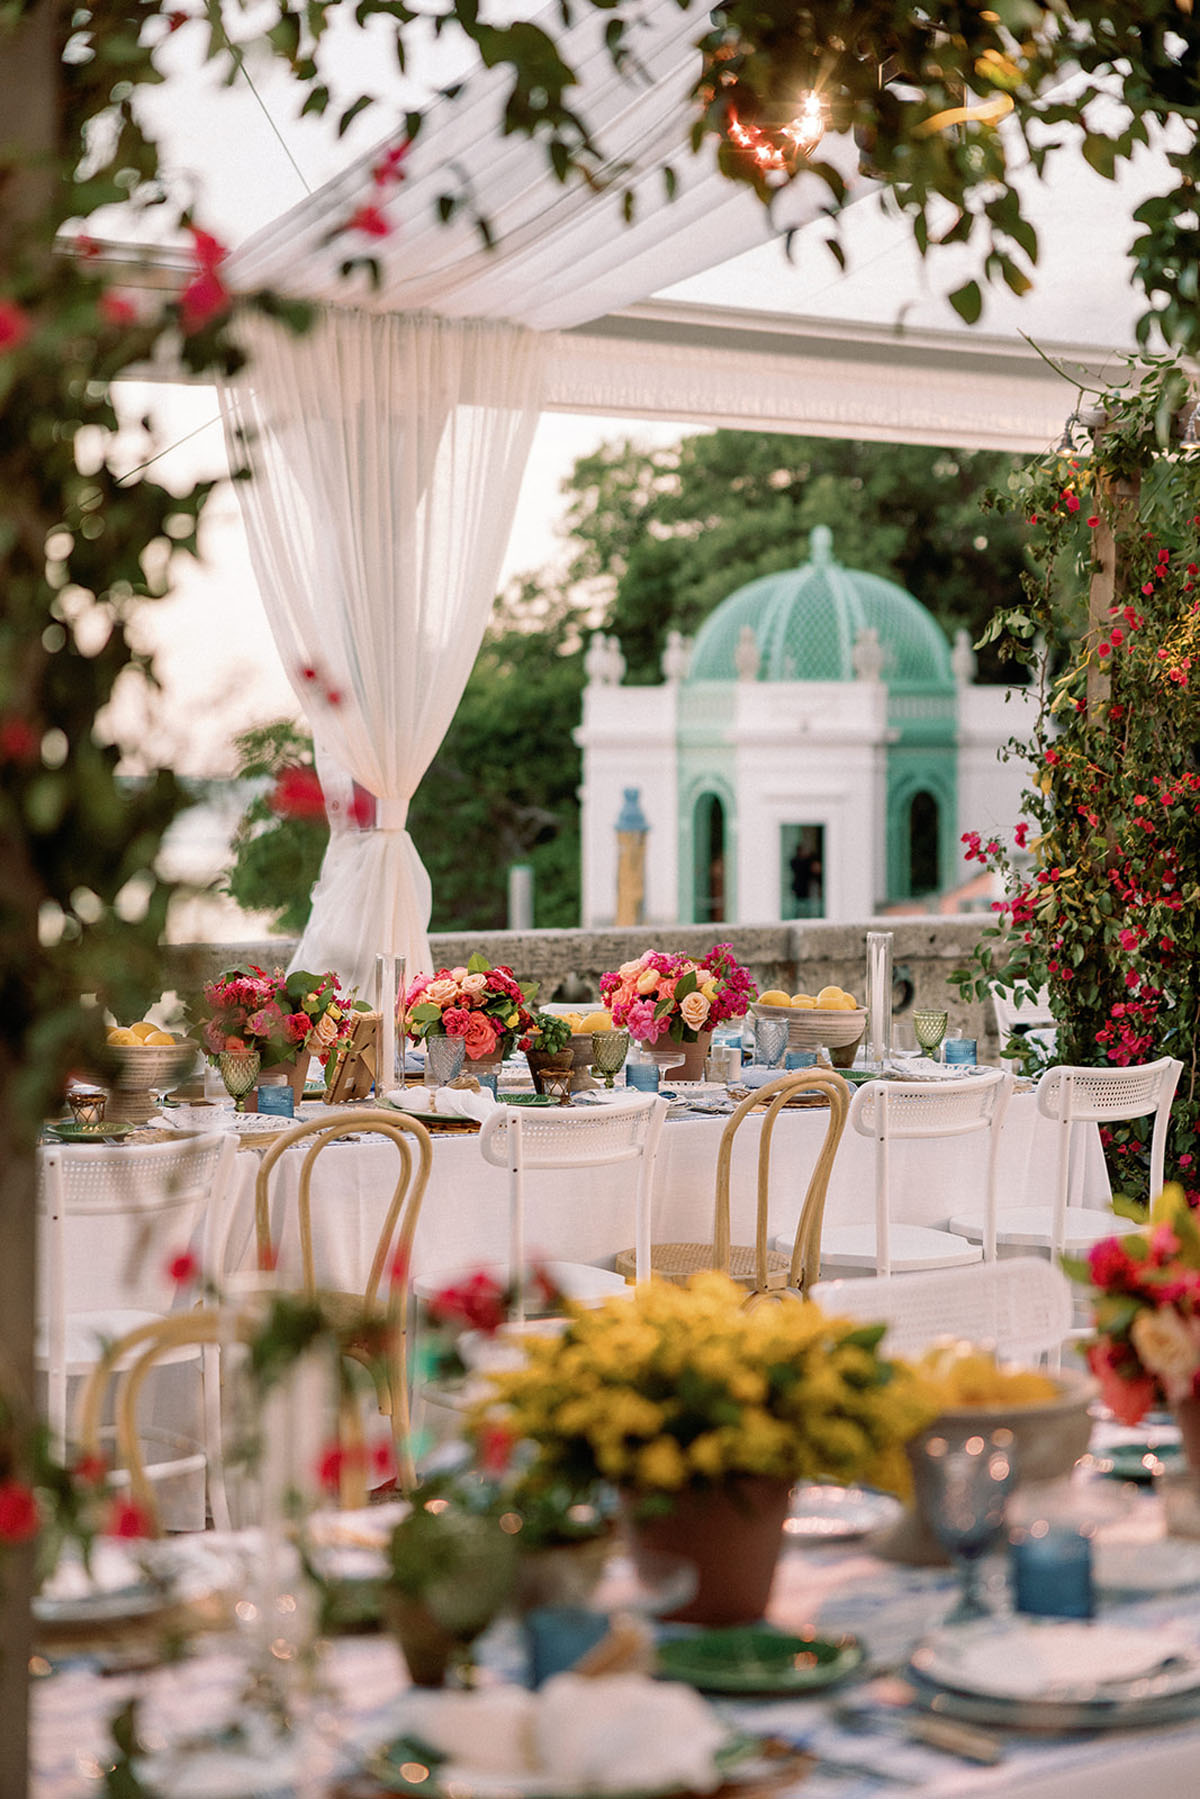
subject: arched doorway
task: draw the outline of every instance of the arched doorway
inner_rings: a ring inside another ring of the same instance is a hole
[[[724,804],[717,794],[705,791],[696,801],[693,818],[693,918],[696,923],[715,923],[726,919],[726,825]]]
[[[925,788],[914,793],[910,802],[908,821],[908,846],[909,894],[915,896],[936,892],[941,886],[941,810],[937,797]]]

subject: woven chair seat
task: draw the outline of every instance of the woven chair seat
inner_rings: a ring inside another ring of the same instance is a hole
[[[695,1274],[718,1267],[712,1243],[679,1242],[654,1244],[651,1251],[651,1268],[654,1276],[682,1286]],[[756,1286],[756,1252],[752,1246],[734,1245],[730,1248],[729,1276],[733,1281],[752,1292]],[[773,1250],[767,1253],[767,1288],[781,1288],[787,1284],[792,1257]],[[635,1251],[630,1249],[618,1253],[615,1262],[616,1272],[632,1282],[635,1271]]]

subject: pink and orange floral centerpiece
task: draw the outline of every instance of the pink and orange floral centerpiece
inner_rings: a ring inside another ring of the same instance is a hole
[[[650,1049],[674,1044],[703,1046],[693,1059],[701,1063],[713,1028],[720,1023],[744,1017],[758,991],[747,970],[736,961],[730,943],[715,944],[699,963],[682,954],[651,951],[601,976],[600,990],[615,1027],[626,1029]]]
[[[406,990],[406,1034],[418,1042],[437,1034],[463,1038],[467,1062],[490,1062],[511,1054],[519,1036],[529,1031],[533,1018],[528,1005],[536,996],[537,984],[521,986],[508,966],[491,966],[483,956],[475,954],[465,966],[439,970],[431,976],[419,976]]]
[[[1089,1282],[1095,1290],[1094,1333],[1087,1346],[1087,1360],[1100,1385],[1104,1402],[1122,1424],[1135,1425],[1154,1407],[1170,1406],[1179,1421],[1189,1464],[1200,1472],[1200,1224],[1180,1185],[1169,1182],[1154,1204],[1147,1229],[1095,1243],[1085,1260],[1064,1259],[1063,1266],[1074,1278]]]
[[[207,1056],[216,1065],[222,1055],[259,1055],[262,1068],[282,1067],[292,1070],[297,1097],[302,1096],[308,1056],[318,1055],[324,1065],[338,1044],[352,1032],[355,1013],[368,1008],[345,996],[335,973],[315,974],[301,969],[288,974],[279,968],[269,972],[253,964],[228,969],[206,985],[202,993],[209,1013],[200,1030],[200,1041]]]

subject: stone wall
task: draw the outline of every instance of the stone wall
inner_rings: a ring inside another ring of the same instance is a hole
[[[881,919],[860,924],[807,922],[758,926],[675,926],[670,929],[545,930],[434,935],[430,940],[436,963],[449,966],[465,963],[473,950],[511,967],[522,981],[538,980],[542,999],[584,1000],[597,994],[600,974],[656,946],[700,956],[717,940],[729,939],[739,959],[748,965],[761,991],[771,987],[815,993],[825,984],[841,985],[863,1002],[866,930],[892,930],[898,1013],[917,1005],[948,1010],[951,1028],[980,1039],[982,1057],[993,1053],[996,1034],[990,1006],[962,1003],[946,976],[966,962],[986,920],[978,914],[949,917],[936,915]],[[269,968],[288,962],[296,940],[273,938],[240,945],[183,944],[166,948],[167,984],[182,993],[193,992],[222,968],[247,960]]]

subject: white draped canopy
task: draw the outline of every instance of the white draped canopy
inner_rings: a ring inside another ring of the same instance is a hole
[[[270,623],[294,689],[314,732],[326,788],[350,777],[375,800],[373,829],[334,829],[294,966],[336,970],[345,983],[369,994],[377,953],[406,955],[412,969],[429,967],[430,882],[406,828],[408,805],[454,714],[485,629],[540,402],[542,343],[536,334],[499,324],[331,310],[299,341],[257,320],[245,326],[248,368],[225,396],[225,423],[234,467],[249,448],[256,476],[241,486],[251,554]]]

